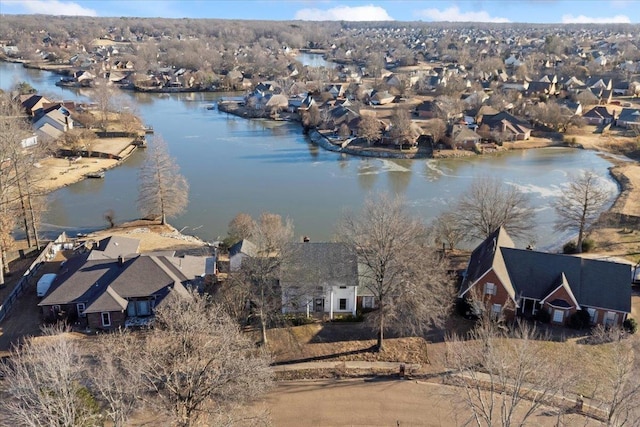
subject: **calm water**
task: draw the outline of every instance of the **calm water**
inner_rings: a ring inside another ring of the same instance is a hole
[[[405,196],[413,211],[427,222],[454,202],[473,180],[488,176],[496,176],[530,194],[537,214],[536,243],[542,248],[557,246],[566,236],[552,232],[554,213],[549,204],[559,195],[568,175],[590,168],[602,177],[614,197],[618,186],[608,177],[609,162],[590,151],[555,148],[513,152],[498,156],[459,160],[388,160],[351,157],[324,151],[310,143],[295,123],[248,120],[205,109],[219,98],[219,94],[190,94],[154,95],[123,92],[121,96],[135,100],[139,114],[168,142],[171,154],[175,157],[191,186],[188,212],[170,221],[178,228],[210,241],[225,236],[228,223],[238,211],[258,215],[264,210],[292,217],[298,234],[307,235],[316,241],[330,239],[336,222],[345,209],[357,210],[369,193],[389,192]],[[106,172],[105,180],[89,180],[58,190],[51,195],[50,209],[44,220],[49,230],[86,230],[104,227],[103,213],[109,209],[115,210],[117,222],[136,218],[137,172],[146,154],[140,150],[120,167]],[[83,99],[83,94],[53,86],[58,77],[50,73],[27,70],[15,64],[0,63],[0,88],[7,90],[17,81],[26,80],[42,92],[64,99]]]

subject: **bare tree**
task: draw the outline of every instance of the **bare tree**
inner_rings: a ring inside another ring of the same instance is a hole
[[[411,141],[412,134],[411,129],[411,121],[410,114],[407,108],[395,108],[391,117],[391,128],[389,133],[391,138],[394,140],[397,145],[401,145],[407,142]]]
[[[133,375],[141,375],[143,399],[169,414],[174,424],[180,426],[207,425],[219,425],[218,418],[240,418],[246,415],[241,412],[229,412],[233,405],[246,402],[259,396],[270,387],[272,376],[269,366],[270,359],[266,353],[255,348],[252,342],[241,333],[238,326],[221,308],[205,296],[190,291],[189,295],[170,294],[156,310],[155,323],[140,342],[131,341],[134,347],[127,350],[137,355],[129,366]]]
[[[33,135],[26,117],[19,104],[15,103],[6,96],[1,96],[0,102],[0,214],[4,217],[1,222],[8,225],[15,224],[11,218],[18,218],[22,225],[29,247],[35,240],[35,245],[39,246],[37,227],[41,214],[45,207],[41,201],[35,187],[36,182],[33,165],[41,156],[44,150],[44,144],[40,143],[35,147],[24,148],[21,144],[23,140]],[[8,248],[5,243],[12,242],[8,235],[14,228],[2,228],[1,234],[5,235],[0,241],[0,251],[4,254]]]
[[[453,213],[460,228],[465,232],[466,240],[484,239],[497,229],[502,226],[514,237],[518,238],[529,237],[533,226],[534,213],[530,207],[528,196],[520,191],[516,187],[507,185],[498,179],[491,177],[478,177],[473,182],[467,192],[462,195],[453,209]]]
[[[247,239],[251,236],[255,226],[255,222],[254,221],[249,214],[243,213],[242,212],[237,214],[230,222],[228,226],[228,235],[234,243],[240,240]]]
[[[95,100],[98,112],[100,116],[100,123],[102,128],[106,130],[109,119],[109,115],[113,108],[113,97],[114,95],[112,86],[108,79],[104,78],[94,80],[94,88],[93,99]]]
[[[592,394],[595,400],[601,402],[601,406],[605,413],[607,426],[635,426],[640,424],[640,410],[637,404],[640,399],[640,361],[639,357],[640,341],[637,337],[628,337],[618,328],[606,328],[599,326],[591,333],[594,343],[607,347],[605,363],[598,364],[597,372],[592,372],[597,379]]]
[[[138,206],[143,215],[160,215],[162,224],[166,224],[166,217],[176,216],[184,211],[188,203],[188,196],[189,186],[187,180],[179,171],[179,167],[174,159],[169,154],[167,145],[161,137],[156,136],[148,152],[146,161],[139,173],[139,189]]]
[[[566,357],[550,363],[542,345],[538,345],[537,340],[546,339],[535,328],[527,323],[518,323],[512,332],[501,324],[499,318],[487,314],[482,317],[466,339],[455,335],[447,339],[447,363],[453,370],[450,380],[462,390],[456,394],[463,408],[471,411],[471,417],[465,421],[464,425],[491,426],[524,426],[533,414],[545,404],[554,404],[573,381],[570,369],[566,369]],[[546,367],[541,371],[540,366]]]
[[[115,427],[125,426],[132,413],[141,406],[138,396],[142,386],[142,377],[137,365],[138,351],[131,351],[137,348],[141,339],[123,330],[109,334],[102,335],[97,342],[97,350],[94,356],[96,364],[91,368],[90,388],[98,400],[102,401],[105,414],[113,423]]]
[[[435,238],[435,242],[438,246],[441,244],[448,244],[450,250],[454,250],[457,244],[464,240],[465,236],[465,232],[460,226],[455,215],[451,212],[444,212],[436,217],[431,225],[432,232]]]
[[[598,218],[604,205],[610,200],[610,195],[606,190],[599,182],[599,178],[593,171],[586,171],[579,175],[571,178],[566,189],[561,196],[555,201],[554,206],[557,216],[555,227],[557,231],[573,230],[578,232],[578,238],[576,249],[578,252],[582,252],[582,245],[585,235]]]
[[[426,126],[427,130],[431,135],[433,139],[433,143],[436,144],[445,136],[446,130],[446,125],[444,121],[440,118],[430,119]]]
[[[28,338],[20,348],[14,348],[7,362],[0,364],[0,372],[3,378],[3,384],[8,396],[0,401],[0,409],[5,417],[12,425],[31,426],[93,426],[99,423],[99,407],[83,384],[82,379],[83,366],[78,340],[66,334],[67,330],[61,327],[46,329],[44,336]]]
[[[409,214],[403,200],[384,195],[367,199],[361,213],[355,214],[346,214],[338,224],[337,233],[338,239],[355,248],[362,269],[360,280],[372,293],[377,301],[378,309],[371,315],[378,338],[377,346],[379,351],[383,349],[385,329],[394,329],[410,333],[421,333],[426,329],[440,324],[446,315],[453,300],[445,264],[426,244],[427,233],[423,224]]]
[[[361,117],[358,127],[358,136],[366,140],[369,145],[371,145],[373,141],[377,141],[380,140],[382,133],[381,128],[381,124],[375,115],[363,114]]]
[[[266,330],[276,316],[280,314],[282,299],[278,283],[282,262],[288,257],[287,244],[293,240],[294,230],[292,220],[284,219],[279,215],[271,213],[263,213],[255,223],[249,240],[255,245],[255,255],[243,260],[240,271],[230,273],[229,284],[237,293],[241,288],[251,305],[251,314],[259,319],[262,336],[262,345],[266,344],[268,340]]]

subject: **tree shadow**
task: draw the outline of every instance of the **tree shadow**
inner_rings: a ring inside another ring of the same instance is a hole
[[[374,345],[369,347],[353,350],[329,354],[289,360],[271,363],[272,367],[273,366],[287,365],[299,363],[313,362],[330,360],[335,361],[339,364],[339,361],[334,359],[344,356],[350,356],[358,354],[368,353],[372,353],[376,351],[377,347],[378,346]]]

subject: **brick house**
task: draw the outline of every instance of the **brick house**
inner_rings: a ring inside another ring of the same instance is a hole
[[[100,241],[97,247],[89,251],[69,259],[47,293],[39,304],[45,321],[64,320],[94,329],[116,329],[120,327],[147,323],[153,317],[154,309],[161,306],[167,295],[174,293],[187,296],[189,287],[198,287],[207,275],[215,274],[215,257],[193,256],[176,257],[172,250],[159,253],[140,254],[130,251],[137,250],[139,243],[136,239],[113,237]]]
[[[496,313],[503,312],[508,319],[513,319],[517,316],[532,317],[542,310],[548,311],[552,323],[564,325],[577,310],[587,310],[592,324],[621,325],[631,311],[631,265],[565,255],[518,249],[503,228],[499,228],[473,251],[459,291],[459,298],[482,298],[488,309]]]

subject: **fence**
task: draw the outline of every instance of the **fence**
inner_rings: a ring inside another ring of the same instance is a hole
[[[49,242],[42,252],[38,256],[25,272],[13,290],[0,307],[0,322],[2,322],[18,299],[22,295],[29,285],[29,281],[39,269],[44,262],[50,260],[52,256],[56,253],[55,247],[60,244],[67,241],[67,237],[64,232],[53,241]]]

